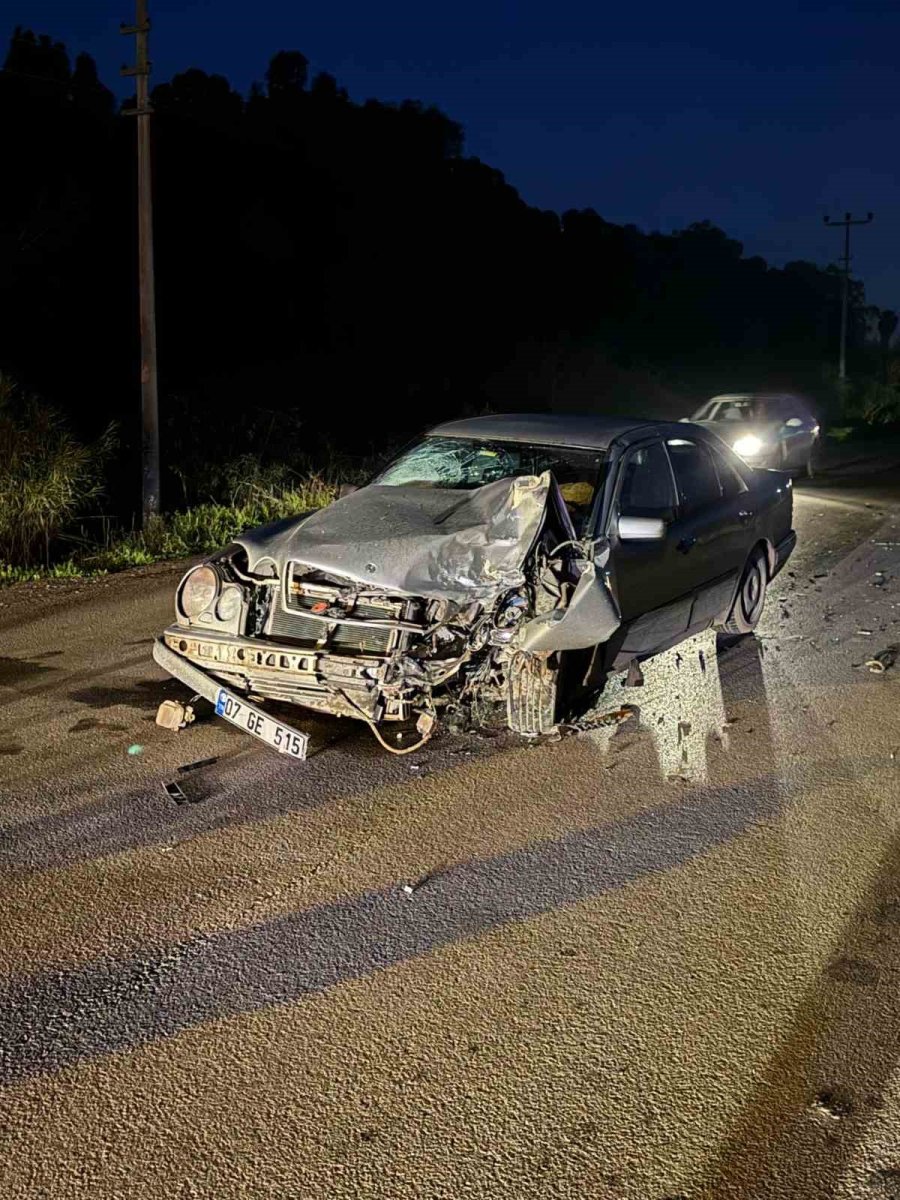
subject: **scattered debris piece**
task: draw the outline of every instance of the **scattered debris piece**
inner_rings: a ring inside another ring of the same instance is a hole
[[[865,628],[861,628],[857,630],[857,635],[862,636],[872,636],[873,630]]]
[[[179,774],[185,774],[214,764],[218,761],[218,757],[214,756],[179,766],[177,770]]]
[[[852,1102],[848,1096],[838,1091],[826,1090],[821,1092],[814,1098],[812,1107],[835,1120],[849,1116],[853,1109]]]
[[[682,742],[691,732],[692,728],[692,723],[681,719],[678,723],[677,729],[678,743]]]
[[[699,660],[701,671],[701,673],[705,674],[707,669],[706,657],[702,649],[699,653]]]
[[[164,790],[171,799],[178,805],[188,802],[188,797],[177,782],[167,782],[162,785]]]
[[[144,745],[136,743],[129,746],[127,750],[128,755],[133,757],[138,756],[143,753]]]
[[[872,586],[879,587],[885,586],[887,579],[883,571],[876,571],[872,582]]]
[[[616,710],[605,714],[599,718],[597,723],[601,725],[619,725],[636,716],[636,709],[632,706],[624,706]]]
[[[869,671],[873,673],[883,673],[893,666],[900,651],[900,646],[896,645],[890,645],[867,661],[865,664]]]
[[[155,721],[157,725],[175,731],[182,729],[195,720],[195,713],[192,705],[183,703],[173,700],[165,700],[160,705],[157,711]]]
[[[644,677],[638,660],[634,658],[629,665],[624,687],[642,687],[644,684]]]
[[[427,884],[446,872],[448,866],[445,864],[427,873],[411,883],[404,884],[401,888],[403,894],[410,898],[417,892]]]

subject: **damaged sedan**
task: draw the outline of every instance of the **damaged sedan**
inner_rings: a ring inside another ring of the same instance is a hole
[[[462,729],[500,722],[532,738],[550,732],[586,697],[597,694],[606,677],[711,626],[736,634],[750,633],[760,619],[769,582],[793,550],[791,481],[786,474],[746,466],[714,433],[695,425],[584,416],[498,415],[455,421],[439,426],[393,461],[367,486],[344,495],[326,508],[246,533],[183,578],[176,594],[176,620],[154,644],[156,662],[214,705],[217,713],[287,754],[304,757],[307,737],[261,707],[270,700],[364,721],[387,750],[409,752],[427,741],[440,719]]]

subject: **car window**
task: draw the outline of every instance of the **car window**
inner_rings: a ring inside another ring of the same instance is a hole
[[[747,485],[737,469],[727,458],[725,454],[715,449],[710,448],[719,478],[722,496],[728,499],[734,498],[747,490]]]
[[[750,422],[758,416],[758,404],[750,398],[741,398],[719,402],[713,420],[725,420],[735,422]]]
[[[712,458],[706,447],[700,444],[683,439],[671,439],[666,443],[674,472],[679,495],[679,503],[686,514],[694,513],[721,499],[720,484]]]
[[[604,451],[561,446],[433,436],[408,449],[371,481],[375,484],[393,486],[431,487],[470,490],[505,478],[553,472],[575,528],[580,535],[583,531],[606,472],[606,455]]]
[[[624,463],[618,503],[620,514],[635,516],[656,516],[674,509],[676,502],[671,470],[665,450],[660,441],[636,449],[629,453]]]

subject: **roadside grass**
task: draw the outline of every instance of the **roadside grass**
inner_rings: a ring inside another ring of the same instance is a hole
[[[103,493],[103,470],[115,447],[115,431],[112,426],[93,444],[82,443],[70,433],[60,412],[36,397],[25,393],[10,379],[0,373],[0,573],[4,562],[27,571],[40,565],[52,570],[51,548],[65,528],[91,503]]]
[[[338,488],[321,475],[313,474],[303,478],[284,478],[273,486],[271,480],[265,483],[243,482],[235,492],[242,500],[229,504],[209,502],[159,517],[145,530],[110,534],[107,545],[84,545],[64,561],[47,566],[36,565],[20,566],[0,561],[0,585],[40,580],[87,578],[168,560],[211,553],[227,544],[244,531],[322,507],[335,498]]]

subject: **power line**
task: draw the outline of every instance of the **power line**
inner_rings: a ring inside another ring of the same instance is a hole
[[[122,76],[134,76],[136,81],[136,108],[124,110],[135,116],[137,124],[140,333],[141,339],[142,455],[142,514],[144,527],[160,512],[160,464],[154,268],[153,257],[152,190],[150,145],[150,124],[149,79],[151,64],[148,55],[148,38],[150,23],[147,12],[147,0],[136,0],[136,24],[132,26],[121,25],[122,35],[135,36],[136,66],[121,68]]]
[[[833,221],[826,215],[824,219],[825,224],[831,227],[843,227],[845,231],[845,245],[843,261],[844,267],[839,364],[839,380],[844,381],[846,377],[846,342],[848,315],[849,282],[850,270],[850,227],[856,225],[864,225],[872,222],[874,214],[870,211],[865,218],[854,220],[848,211],[842,221]]]

